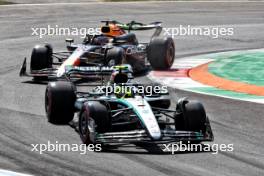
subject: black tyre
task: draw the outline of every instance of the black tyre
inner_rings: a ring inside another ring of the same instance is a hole
[[[107,132],[110,127],[110,121],[108,112],[106,106],[96,101],[91,101],[86,103],[85,103],[81,112],[79,116],[79,132],[81,139],[85,145],[97,143],[95,141],[95,133],[102,133]]]
[[[45,107],[47,118],[50,123],[56,124],[60,124],[62,125],[67,124],[73,119],[75,110],[74,105],[76,98],[75,89],[73,85],[69,82],[57,81],[59,82],[50,82],[47,86],[45,96]]]
[[[106,58],[106,65],[111,66],[123,64],[122,63],[125,57],[125,52],[123,48],[119,47],[115,47],[113,48],[112,48],[107,51]]]
[[[45,46],[48,50],[49,62],[50,67],[51,66],[53,59],[52,61],[53,48],[51,44],[47,43],[46,42]]]
[[[165,37],[166,38],[154,38],[151,40],[147,49],[147,57],[151,65],[154,70],[164,70],[169,69],[172,65],[174,61],[175,55],[175,47],[173,39]]]
[[[176,122],[176,130],[193,131],[201,132],[205,132],[206,114],[205,110],[203,106],[200,102],[196,101],[187,101],[183,106],[181,110],[181,113],[177,116],[176,117],[175,124]]]
[[[33,70],[40,70],[46,68],[51,68],[52,66],[52,48],[51,46],[47,44],[46,46],[37,45],[33,48],[31,56],[30,69]]]
[[[37,45],[33,48],[31,56],[30,68],[32,72],[34,70],[39,70],[47,68],[52,68],[52,54],[53,50],[51,45],[47,44],[45,46]],[[35,80],[45,80],[48,78],[46,77],[41,77],[37,76],[39,77],[34,77]]]

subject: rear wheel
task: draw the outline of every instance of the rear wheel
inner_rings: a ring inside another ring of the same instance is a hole
[[[81,139],[84,144],[94,144],[96,143],[95,138],[95,134],[98,133],[102,133],[107,132],[110,127],[110,121],[108,113],[106,106],[96,101],[91,101],[86,103],[85,103],[81,112],[79,116],[79,132]]]
[[[30,69],[31,71],[44,69],[47,68],[52,68],[52,49],[51,45],[47,44],[45,46],[37,45],[33,48],[31,56]],[[39,80],[48,78],[46,77],[34,77],[34,79],[38,79]]]
[[[199,132],[203,132],[204,134],[206,127],[205,125],[206,121],[206,114],[205,110],[203,106],[200,102],[196,101],[186,101],[186,102],[182,104],[183,105],[176,110],[180,111],[180,112],[175,118],[175,124],[176,130],[193,131]]]
[[[45,107],[47,118],[50,123],[57,124],[67,124],[73,119],[75,108],[74,109],[74,105],[76,98],[74,85],[69,82],[57,81],[59,82],[50,82],[47,86],[45,96]]]
[[[168,37],[162,38],[158,38],[156,37],[151,40],[147,49],[147,57],[151,65],[154,70],[164,70],[169,69],[172,65],[174,61],[175,55],[175,47],[174,42],[172,38],[166,38]]]

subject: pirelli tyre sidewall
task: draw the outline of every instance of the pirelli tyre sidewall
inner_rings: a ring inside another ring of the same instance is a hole
[[[169,37],[155,37],[153,38],[152,38],[147,48],[147,57],[150,63],[150,64],[154,70],[164,70],[169,69],[172,65],[174,61],[175,55],[175,45],[173,39]]]
[[[56,82],[49,82],[46,89],[45,98],[45,105],[46,115],[49,122],[55,124],[63,125],[67,124],[73,119],[75,110],[74,105],[74,104],[76,100],[75,88],[73,84],[69,82],[63,81],[58,81]]]
[[[98,101],[90,101],[85,103],[84,103],[81,111],[79,115],[79,131],[80,137],[83,143],[88,145],[90,144],[94,144],[96,143],[95,134],[98,133],[103,133],[108,131],[110,127],[110,120],[108,112],[106,106],[101,103]]]
[[[189,101],[189,100],[185,102],[182,107],[178,107],[178,111],[180,111],[180,113],[175,118],[175,126],[176,130],[191,131],[202,132],[204,133],[206,129],[206,120],[207,118],[205,110],[203,104],[198,101]]]
[[[36,45],[33,49],[32,51],[31,58],[30,67],[31,71],[34,70],[39,70],[47,68],[51,68],[52,66],[52,49],[51,45],[47,44],[44,46],[40,45]]]

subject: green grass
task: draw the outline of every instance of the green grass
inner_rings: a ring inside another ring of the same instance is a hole
[[[14,3],[2,0],[0,0],[0,5],[15,4]]]
[[[247,53],[237,54],[232,56],[226,57],[221,57],[221,56],[213,62],[209,64],[209,72],[220,77],[235,81],[242,82],[255,85],[264,86],[264,52],[249,52],[251,53]]]

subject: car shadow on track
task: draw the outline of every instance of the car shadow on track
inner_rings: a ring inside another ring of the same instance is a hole
[[[205,147],[209,147],[201,143],[202,149],[203,150],[197,151],[177,151],[171,152],[173,151],[164,150],[164,148],[166,147],[162,146],[166,144],[158,144],[147,142],[136,142],[138,143],[129,144],[123,143],[125,144],[108,144],[102,145],[102,149],[99,153],[101,152],[106,153],[113,153],[126,154],[130,154],[157,155],[170,155],[185,154],[204,153],[209,153],[213,152],[212,148],[210,148],[210,151],[208,151],[204,150]],[[77,121],[71,121],[69,124],[70,127],[78,134],[79,134],[78,125]]]
[[[172,151],[168,151],[164,150],[162,146],[157,144],[145,143],[137,143],[133,145],[127,145],[125,144],[120,146],[120,145],[113,146],[115,145],[107,146],[103,147],[103,150],[100,152],[109,153],[130,154],[156,155],[172,155],[185,154],[204,153],[212,152],[212,148],[211,151],[174,151],[172,154]],[[203,143],[202,146],[204,147]]]
[[[46,85],[48,84],[48,81],[38,81],[31,80],[27,81],[20,82],[22,83],[29,84],[33,84]]]

